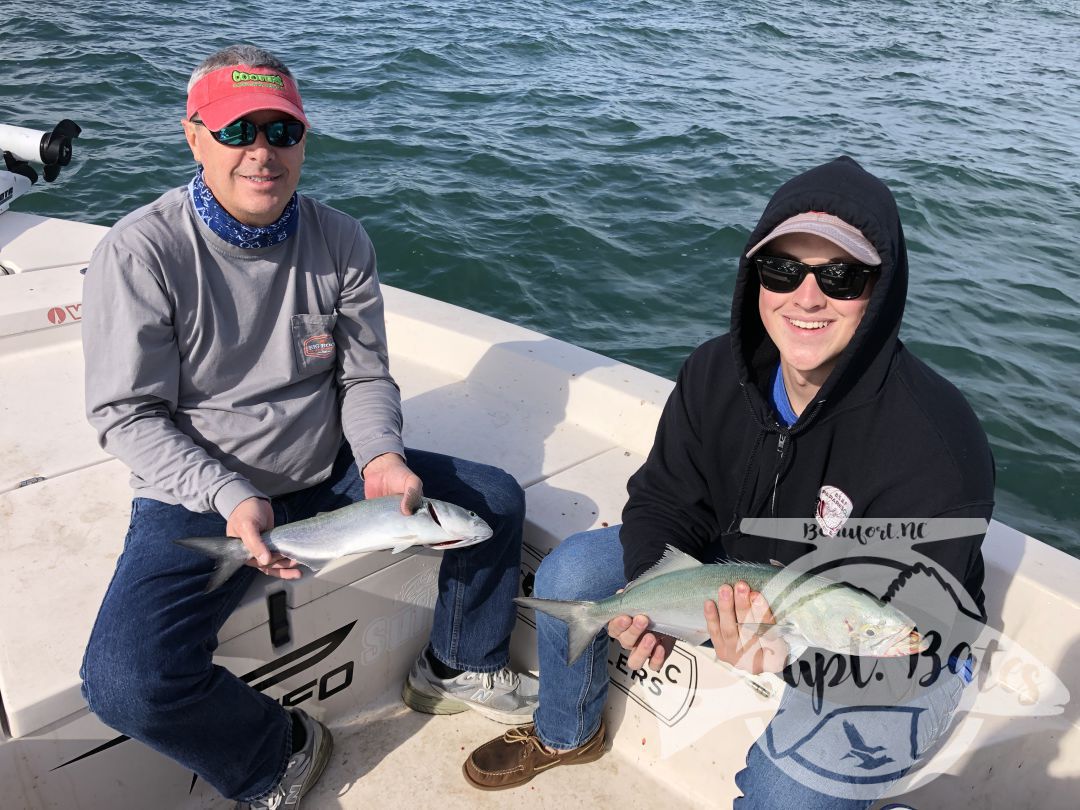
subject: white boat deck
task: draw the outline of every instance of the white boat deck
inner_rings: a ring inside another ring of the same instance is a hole
[[[3,713],[0,771],[4,808],[139,807],[225,807],[200,783],[190,794],[191,774],[130,740],[81,758],[117,737],[87,713],[78,690],[78,661],[126,531],[130,496],[124,467],[101,452],[83,417],[79,271],[104,229],[7,213],[0,217],[0,264],[13,273],[0,276],[0,550],[13,572],[0,596],[0,691]],[[264,594],[281,586],[275,581],[260,582],[222,630],[218,661],[238,673],[316,657],[306,650],[341,629],[340,646],[324,659],[266,689],[277,698],[296,701],[330,721],[337,743],[332,763],[309,803],[312,807],[486,806],[558,807],[567,803],[634,808],[677,802],[687,806],[724,807],[738,794],[733,782],[746,750],[776,708],[694,649],[679,645],[672,667],[654,681],[632,680],[612,647],[612,690],[606,714],[613,746],[606,757],[586,767],[557,769],[512,792],[481,793],[466,785],[459,771],[468,752],[503,729],[476,716],[429,717],[409,712],[395,700],[401,681],[429,628],[437,553],[396,556],[380,553],[353,557],[287,588],[294,642],[275,651],[269,642]],[[495,463],[513,473],[526,488],[528,507],[523,583],[545,553],[570,533],[619,521],[627,479],[647,453],[670,382],[592,353],[496,320],[400,290],[385,289],[392,369],[403,389],[407,444]],[[1075,807],[1080,771],[1080,719],[1069,693],[1080,689],[1080,562],[995,522],[986,541],[988,606],[993,624],[1018,643],[996,657],[981,678],[979,699],[932,763],[943,774],[905,798],[913,807],[934,808],[961,801],[979,807]],[[535,670],[535,635],[524,616],[512,642],[515,664]]]

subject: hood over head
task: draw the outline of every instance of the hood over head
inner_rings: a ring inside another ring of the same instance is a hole
[[[858,229],[881,258],[880,273],[874,285],[865,315],[820,391],[801,416],[796,429],[822,411],[834,408],[841,399],[860,400],[875,393],[884,379],[896,347],[906,298],[908,271],[906,246],[895,200],[886,185],[849,157],[843,156],[794,177],[779,188],[772,197],[740,254],[739,271],[733,299],[731,325],[732,345],[740,380],[749,390],[758,407],[765,407],[766,392],[779,359],[779,352],[763,326],[758,309],[759,281],[746,254],[757,247],[778,225],[793,216],[807,212],[821,212],[835,216]]]

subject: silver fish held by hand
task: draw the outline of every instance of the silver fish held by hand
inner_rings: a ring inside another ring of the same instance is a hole
[[[359,502],[303,520],[276,527],[262,536],[269,549],[316,571],[337,558],[364,552],[391,549],[395,554],[413,546],[423,546],[444,550],[461,548],[479,543],[491,537],[492,531],[485,521],[474,513],[447,502],[422,497],[414,514],[405,515],[400,512],[401,496],[388,496]],[[217,564],[206,589],[211,592],[225,582],[252,557],[238,538],[216,537],[177,539],[177,544],[200,552],[216,560]]]
[[[566,622],[568,629],[568,664],[573,664],[610,620],[621,615],[646,615],[650,620],[649,629],[698,645],[710,640],[704,614],[705,600],[716,600],[720,586],[745,581],[751,589],[765,595],[777,624],[742,624],[741,628],[755,634],[777,633],[793,648],[815,647],[844,654],[877,657],[898,657],[921,653],[929,644],[905,614],[868,593],[842,582],[764,564],[742,563],[704,564],[669,545],[658,563],[628,585],[623,592],[598,602],[549,600],[526,597],[515,598],[519,605],[538,610]]]

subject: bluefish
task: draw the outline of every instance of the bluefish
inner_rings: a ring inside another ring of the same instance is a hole
[[[568,664],[574,663],[601,630],[617,615],[646,615],[650,621],[649,629],[698,645],[710,639],[704,615],[704,600],[716,600],[720,586],[745,581],[753,591],[764,593],[777,624],[742,624],[743,628],[755,634],[777,633],[793,648],[816,647],[844,654],[878,657],[895,657],[921,653],[929,644],[902,611],[849,584],[764,564],[742,563],[704,564],[669,545],[658,563],[627,586],[623,592],[598,602],[549,600],[527,597],[514,599],[520,605],[538,610],[566,622],[568,629]]]
[[[337,558],[364,552],[391,549],[396,554],[414,545],[449,550],[474,545],[491,537],[493,531],[479,516],[456,505],[439,500],[423,498],[413,515],[403,515],[400,510],[401,496],[388,496],[359,502],[309,518],[276,527],[262,536],[269,550],[290,558],[316,572]],[[177,544],[200,552],[214,559],[217,564],[206,589],[212,592],[228,579],[252,557],[239,539],[226,537],[200,537],[175,540]]]

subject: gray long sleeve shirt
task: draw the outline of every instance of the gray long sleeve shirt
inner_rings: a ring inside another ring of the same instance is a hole
[[[120,220],[93,253],[85,279],[82,322],[87,416],[103,448],[130,466],[135,494],[227,517],[246,497],[279,495],[312,485],[327,478],[345,433],[360,467],[384,452],[402,453],[400,395],[389,371],[382,303],[372,243],[356,219],[299,195],[299,228],[287,241],[269,248],[243,249],[230,245],[209,230],[194,211],[187,188],[177,188]]]

